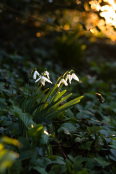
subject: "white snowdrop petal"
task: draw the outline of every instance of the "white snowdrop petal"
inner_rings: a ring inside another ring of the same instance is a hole
[[[38,71],[35,71],[33,75],[33,79],[36,79],[37,75],[39,76],[40,74],[39,75]]]
[[[63,79],[62,78],[62,83],[66,84],[64,85],[67,86],[68,86],[68,83]]]
[[[69,82],[71,85],[72,75],[68,74],[66,78],[66,83],[69,79]]]
[[[52,84],[52,82],[47,78],[43,76],[42,77],[41,79],[47,81],[47,82]]]
[[[41,83],[44,87],[45,85],[45,80],[41,80]]]
[[[72,76],[73,75],[69,75],[69,82],[71,85]]]
[[[68,86],[68,83],[65,81],[67,80],[61,79],[60,83],[59,81],[58,88],[62,82],[65,86]]]
[[[72,75],[72,78],[77,81],[79,81],[79,79],[75,74],[74,72]]]
[[[35,82],[35,83],[39,81],[41,79],[41,75]]]

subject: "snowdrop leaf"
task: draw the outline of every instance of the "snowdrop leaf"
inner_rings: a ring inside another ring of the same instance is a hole
[[[80,100],[84,97],[82,96],[77,98],[76,98],[72,100],[61,106],[57,109],[57,111],[61,111],[65,109],[65,110],[71,107],[79,102],[80,102]]]
[[[59,107],[59,104],[67,100],[72,94],[70,94],[66,96],[61,99],[59,99],[61,100],[57,102],[54,106],[55,109],[58,105]]]
[[[66,90],[61,91],[63,92],[58,92],[56,96],[54,97],[53,101],[56,101],[60,98],[65,94]]]
[[[50,90],[41,101],[42,102],[46,102],[49,97],[53,94],[56,89],[58,85],[53,85],[55,86],[51,89]]]
[[[80,100],[84,97],[82,96],[80,97],[79,97],[70,101],[63,105],[57,108],[56,111],[49,114],[47,116],[48,119],[51,119],[55,117],[60,113],[70,108],[79,102],[80,102]]]

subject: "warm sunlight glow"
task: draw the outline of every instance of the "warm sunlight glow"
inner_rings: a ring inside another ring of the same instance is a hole
[[[73,22],[78,22],[79,21],[79,17],[78,16],[74,16],[73,18]]]
[[[104,1],[106,4],[102,6],[99,4],[103,2],[100,0],[92,0],[90,3],[92,9],[98,11],[100,11],[100,16],[104,18],[105,18],[105,22],[103,19],[97,20],[97,18],[96,16],[96,20],[92,21],[94,20],[91,19],[94,26],[95,26],[96,26],[95,21],[97,21],[97,25],[104,34],[105,36],[109,37],[112,41],[116,41],[116,36],[115,31],[114,31],[112,26],[116,27],[116,1],[114,0],[104,0]],[[93,32],[94,27],[91,29],[90,30],[92,34]],[[94,30],[94,34],[97,34],[97,29],[95,32]],[[88,26],[88,27],[92,28],[89,26]]]
[[[102,16],[100,17],[104,17],[106,21],[106,24],[110,24],[116,26],[116,2],[115,4],[114,0],[104,0],[104,2],[108,3],[108,5],[100,6],[100,2],[102,1],[92,1],[90,2],[92,10],[93,9],[99,11],[100,10],[101,11],[100,15]]]
[[[65,25],[64,26],[64,30],[69,30],[70,28],[71,27],[67,24]]]
[[[41,37],[41,33],[39,32],[37,32],[36,35],[37,37]]]
[[[34,127],[32,123],[31,126],[32,129]]]
[[[92,29],[89,30],[91,31],[89,32],[94,33],[94,30]]]
[[[45,128],[44,132],[46,135],[50,135],[49,134],[46,130]]]

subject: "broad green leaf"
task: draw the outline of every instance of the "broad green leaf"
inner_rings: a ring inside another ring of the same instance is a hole
[[[76,127],[71,123],[66,123],[62,124],[60,128],[58,130],[59,133],[63,131],[64,131],[65,134],[69,134],[76,131]]]
[[[110,152],[109,157],[109,158],[114,161],[116,162],[116,150],[114,149],[110,149],[111,154]]]
[[[112,141],[112,145],[108,145],[111,147],[115,149],[116,149],[116,139],[115,137]]]
[[[49,174],[57,174],[61,173],[64,174],[65,173],[67,169],[66,170],[66,165],[64,165],[54,164],[49,172]]]
[[[25,113],[23,113],[21,109],[17,106],[13,106],[14,111],[23,124],[27,129],[31,129],[32,124],[34,127],[35,124],[33,120],[32,119],[32,118],[29,114]]]
[[[41,174],[48,174],[45,169],[39,166],[36,166],[32,167],[32,168]]]
[[[110,162],[105,161],[104,159],[100,157],[101,158],[94,158],[98,163],[101,167],[102,165],[102,168],[104,168],[109,165],[110,165]]]
[[[65,165],[66,164],[63,158],[59,156],[53,155],[52,156],[48,156],[48,158],[53,162],[51,163],[56,164]]]
[[[46,157],[42,157],[38,159],[37,158],[34,162],[33,160],[33,165],[34,163],[37,167],[37,165],[45,169],[46,169],[46,167],[50,164],[52,164],[52,161]]]

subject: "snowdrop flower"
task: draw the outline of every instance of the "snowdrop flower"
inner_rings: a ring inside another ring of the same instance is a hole
[[[45,82],[51,83],[52,85],[52,83],[49,79],[49,72],[47,71],[44,72],[43,75],[41,75],[37,72],[39,71],[35,71],[33,75],[33,79],[37,80],[35,82],[36,84],[39,80],[40,82],[43,86],[45,86]],[[48,78],[44,77],[44,75],[47,75]],[[38,78],[36,77],[39,76]]]
[[[70,84],[71,84],[72,76],[73,75],[68,74],[66,78],[66,83],[68,79]]]
[[[46,80],[47,82],[52,84],[52,83],[49,79],[45,77],[40,75],[40,76],[35,82],[36,84],[39,80],[44,87],[45,85]]]
[[[33,75],[33,79],[36,79],[37,76],[39,76],[41,75],[37,72],[39,71],[35,71]]]
[[[48,79],[50,79],[49,74],[49,73],[50,72],[46,71],[45,70],[44,75],[46,75]]]
[[[72,80],[73,78],[74,80],[79,81],[79,79],[74,72],[71,76],[72,76]]]
[[[62,82],[65,86],[68,86],[68,83],[65,81],[67,80],[61,79],[58,85],[58,88]]]
[[[79,79],[74,72],[72,75],[68,74],[66,78],[66,81],[69,80],[70,85],[72,80],[73,79],[77,81],[79,81]]]

